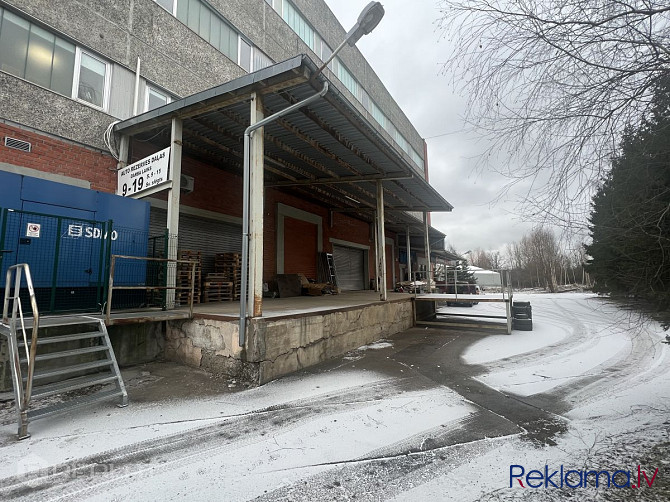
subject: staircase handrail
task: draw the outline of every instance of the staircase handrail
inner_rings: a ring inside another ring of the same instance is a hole
[[[13,354],[12,369],[15,386],[15,395],[19,412],[22,416],[26,415],[32,392],[32,387],[39,326],[39,314],[29,265],[25,262],[8,267],[6,274],[5,290],[2,319],[3,323],[9,326],[11,338],[10,343],[14,346]],[[30,300],[33,320],[30,346],[29,347],[25,324],[24,315],[20,297],[22,274],[24,274]],[[21,327],[27,362],[27,376],[26,385],[24,391],[16,337],[17,314]],[[11,289],[12,275],[14,275],[14,286],[13,295]],[[11,317],[9,317],[10,303],[11,301]]]

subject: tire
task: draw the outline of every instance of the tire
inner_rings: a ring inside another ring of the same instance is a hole
[[[512,309],[512,316],[515,318],[520,315],[527,316],[523,318],[532,319],[532,308],[529,302],[513,302]]]
[[[532,326],[532,319],[516,319],[516,318],[512,320],[512,329],[520,331],[532,331],[533,327]]]

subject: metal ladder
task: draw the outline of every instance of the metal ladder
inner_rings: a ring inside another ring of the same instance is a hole
[[[119,407],[128,406],[127,394],[104,322],[94,317],[77,316],[43,319],[41,325],[28,264],[19,264],[8,268],[2,322],[0,326],[0,333],[8,338],[11,371],[18,415],[18,438],[23,439],[29,437],[28,426],[30,421],[91,403],[116,397],[120,398]],[[99,385],[107,386],[112,385],[112,389],[104,388],[96,392],[41,407],[31,406],[34,401],[73,391],[88,389]],[[25,277],[32,310],[32,318],[24,318],[20,297],[22,273]],[[58,334],[37,335],[40,328]],[[22,337],[17,338],[19,324]],[[15,274],[13,291],[10,285]]]

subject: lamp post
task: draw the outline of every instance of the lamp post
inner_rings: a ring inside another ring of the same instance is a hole
[[[323,97],[328,91],[328,82],[324,82],[323,87],[318,93],[292,105],[249,126],[244,133],[243,160],[243,227],[240,300],[239,337],[239,346],[243,347],[245,342],[247,307],[249,251],[250,201],[250,176],[251,137],[256,130],[286,115]],[[353,46],[362,36],[370,33],[380,22],[384,14],[383,5],[378,1],[373,1],[368,4],[360,14],[356,23],[347,34],[345,38],[333,52],[330,57],[312,76],[312,80],[321,73],[328,64],[346,44]],[[252,295],[248,296],[253,300]]]

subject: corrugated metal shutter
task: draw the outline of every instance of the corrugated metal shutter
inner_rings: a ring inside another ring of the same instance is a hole
[[[242,244],[242,233],[241,226],[223,222],[189,215],[181,214],[179,225],[179,249],[187,249],[203,252],[203,275],[214,271],[214,255],[218,253],[233,252],[241,252]],[[150,236],[159,236],[164,234],[166,223],[166,211],[162,209],[152,208],[150,216]]]
[[[317,279],[318,227],[316,224],[288,217],[284,218],[284,274],[291,274],[302,273],[309,279]]]
[[[335,266],[338,285],[342,290],[361,290],[365,289],[364,269],[364,259],[365,255],[364,250],[333,245],[333,255]]]

